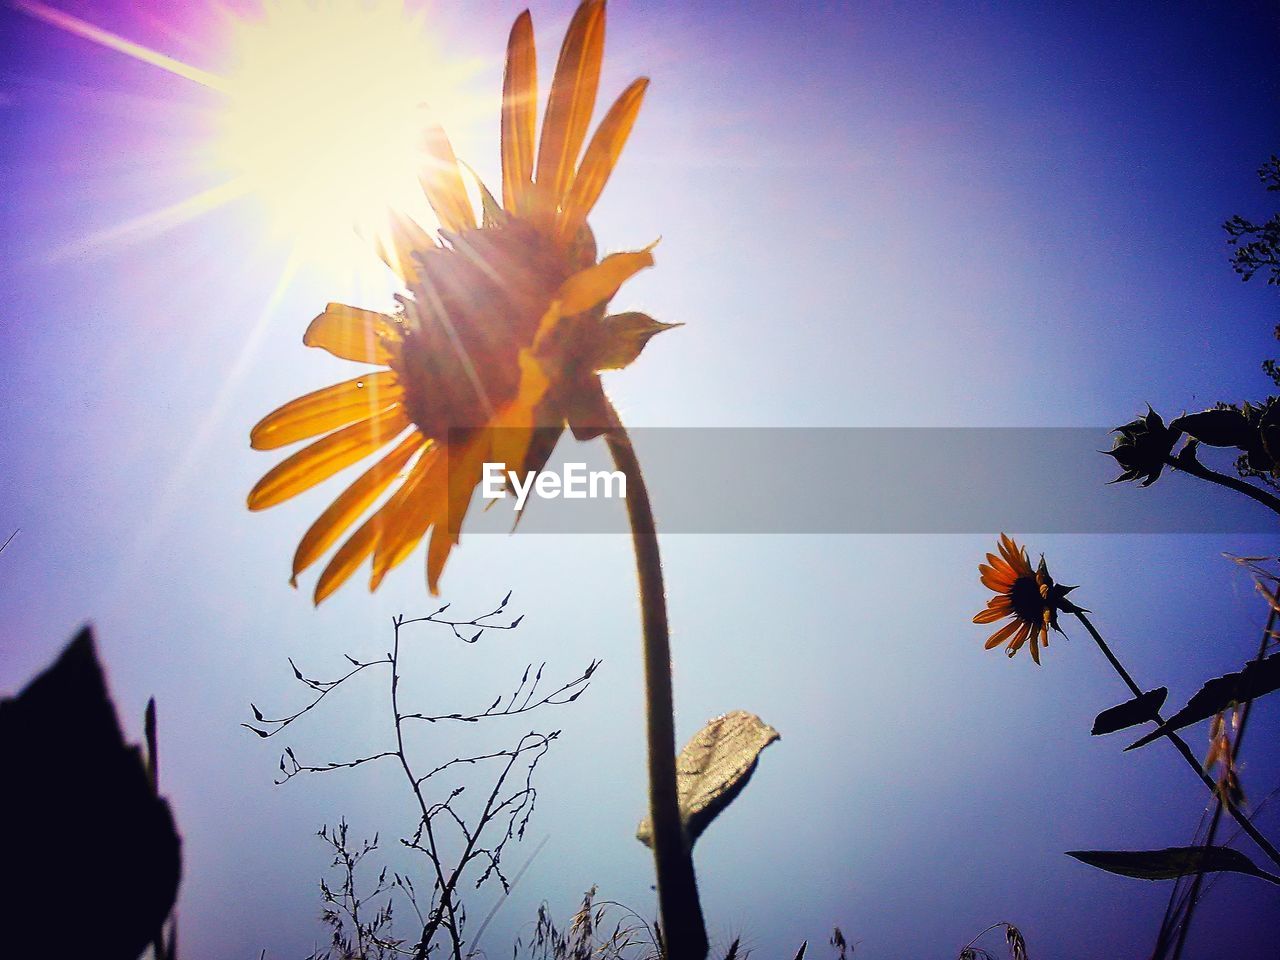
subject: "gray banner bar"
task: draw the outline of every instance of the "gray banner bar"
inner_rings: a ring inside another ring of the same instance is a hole
[[[1106,483],[1120,472],[1113,459],[1098,452],[1111,447],[1108,428],[668,428],[632,430],[661,533],[989,533],[1002,530],[1037,533],[1280,533],[1280,516],[1236,493],[1168,469],[1152,487]],[[608,485],[602,476],[596,483],[597,498],[542,497],[531,487],[517,527],[519,533],[622,533],[628,530],[625,503],[605,495]],[[576,442],[567,432],[544,469],[563,481],[567,464],[582,464],[570,472],[587,492],[591,473],[613,471],[605,441]],[[472,502],[466,532],[509,532],[517,516],[512,494],[486,507],[480,490]],[[1232,451],[1204,451],[1206,463],[1234,476]],[[543,481],[544,492],[558,481]]]

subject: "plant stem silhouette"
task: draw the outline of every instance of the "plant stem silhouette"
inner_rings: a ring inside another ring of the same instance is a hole
[[[406,726],[416,723],[473,723],[494,718],[518,716],[545,706],[572,703],[586,689],[600,662],[593,660],[583,672],[548,692],[541,688],[545,663],[535,669],[530,663],[513,691],[497,697],[484,711],[434,714],[405,708],[401,686],[404,628],[417,623],[448,627],[458,641],[476,644],[488,630],[513,630],[523,618],[498,621],[511,594],[492,611],[467,621],[443,618],[447,604],[429,616],[412,619],[394,616],[392,649],[381,657],[363,661],[347,655],[351,669],[334,680],[316,680],[305,675],[290,661],[296,679],[314,693],[309,702],[290,714],[269,718],[251,704],[256,724],[243,724],[263,739],[273,737],[317,707],[332,691],[371,668],[389,668],[389,697],[394,737],[389,748],[346,760],[305,765],[288,746],[280,760],[281,784],[302,773],[324,773],[394,758],[409,786],[417,809],[417,825],[401,844],[424,855],[430,863],[432,886],[430,902],[420,905],[411,880],[396,873],[393,884],[386,885],[380,880],[376,891],[363,899],[399,891],[409,900],[421,923],[421,934],[413,941],[393,941],[413,946],[402,953],[424,960],[447,939],[450,957],[459,960],[466,956],[466,911],[460,895],[461,878],[470,875],[476,887],[495,877],[506,892],[511,888],[500,863],[507,840],[522,839],[535,805],[534,770],[560,732],[526,732],[513,747],[453,758],[423,773],[407,746]],[[465,806],[466,782],[453,787],[443,799],[431,796],[441,774],[483,767],[497,767],[491,777],[481,779],[480,800]],[[389,906],[364,928],[354,909],[358,901],[344,895],[333,901],[355,927],[357,941],[366,934],[385,944],[393,942],[388,932],[380,932],[391,923]],[[345,823],[340,826],[343,845],[334,845],[341,856],[345,851]]]
[[[1192,456],[1180,456],[1166,458],[1166,464],[1189,475],[1220,485],[1245,495],[1280,515],[1280,499],[1241,479],[1224,474],[1207,467]]]
[[[1081,622],[1118,675],[1136,697],[1144,693],[1118,659],[1083,611],[1075,611],[1075,615]],[[1233,803],[1226,801],[1227,810],[1243,830],[1276,865],[1280,867],[1280,852],[1254,826],[1243,812]],[[1217,786],[1204,769],[1184,739],[1175,731],[1169,731],[1165,735],[1214,796],[1219,792]],[[1160,727],[1166,723],[1160,712],[1156,711],[1153,718]]]
[[[676,753],[670,644],[663,577],[656,527],[641,468],[629,435],[613,407],[609,403],[606,439],[616,467],[626,475],[626,502],[635,552],[641,609],[647,721],[649,800],[660,912],[670,960],[702,960],[708,952],[708,943],[691,853],[679,811],[676,772]]]

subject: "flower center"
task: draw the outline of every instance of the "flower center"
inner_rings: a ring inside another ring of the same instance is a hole
[[[417,281],[409,286],[413,298],[406,306],[406,330],[402,347],[392,366],[405,389],[408,413],[424,436],[447,441],[449,429],[481,427],[519,392],[519,351],[532,343],[538,324],[571,267],[552,240],[519,220],[501,226],[467,231],[449,238],[449,244],[421,252]]]
[[[1014,613],[1022,621],[1035,624],[1042,623],[1045,604],[1040,592],[1038,581],[1034,576],[1025,576],[1017,578],[1010,591],[1010,599]]]

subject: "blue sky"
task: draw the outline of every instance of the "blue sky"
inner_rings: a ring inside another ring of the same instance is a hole
[[[670,5],[612,2],[603,96],[642,73],[654,79],[641,119],[592,222],[604,249],[630,249],[661,236],[656,267],[631,282],[615,305],[684,323],[606,385],[628,422],[645,426],[1068,426],[1108,428],[1152,405],[1167,413],[1267,394],[1259,362],[1275,348],[1276,291],[1233,275],[1219,224],[1231,213],[1270,214],[1253,171],[1277,148],[1280,26],[1267,5],[955,4]],[[0,560],[0,690],[15,691],[88,618],[97,625],[117,702],[136,735],[147,696],[159,700],[165,783],[187,842],[180,921],[189,957],[301,956],[322,938],[315,885],[327,862],[314,830],[345,813],[356,831],[396,836],[409,805],[391,770],[368,769],[272,787],[278,751],[238,727],[249,707],[297,703],[286,657],[321,675],[389,643],[391,615],[431,610],[416,561],[396,571],[374,597],[352,584],[317,611],[286,583],[296,538],[329,500],[322,491],[252,516],[243,496],[274,459],[248,449],[248,428],[282,401],[349,375],[342,362],[299,347],[303,326],[330,299],[375,305],[387,295],[304,259],[281,285],[289,252],[251,196],[184,223],[120,232],[118,225],[213,185],[202,156],[214,93],[1,8],[0,151],[3,226],[0,530],[22,529]],[[714,939],[742,936],[758,957],[787,955],[839,924],[865,957],[949,956],[994,920],[1016,922],[1037,959],[1141,955],[1153,943],[1167,888],[1097,873],[1063,856],[1063,850],[1188,843],[1207,798],[1164,746],[1122,756],[1118,741],[1087,737],[1093,715],[1125,694],[1081,629],[1053,642],[1042,667],[983,651],[976,566],[998,531],[987,536],[669,536],[663,543],[670,597],[680,740],[726,709],[752,709],[782,732],[746,792],[700,841],[695,855]],[[644,807],[639,631],[629,544],[622,536],[465,538],[441,585],[457,610],[479,612],[511,588],[526,625],[476,650],[429,637],[418,655],[424,696],[483,707],[532,659],[568,676],[595,657],[605,661],[589,695],[545,721],[565,731],[545,765],[532,839],[550,838],[484,938],[501,955],[544,900],[566,916],[585,887],[650,913],[651,859],[631,835]],[[1271,537],[1021,534],[1078,593],[1141,683],[1169,685],[1174,703],[1249,656],[1265,616],[1251,585],[1220,553],[1275,553]],[[444,50],[474,66],[462,92],[489,107],[457,137],[487,178],[496,170],[500,54],[518,4],[440,4],[427,17]],[[199,5],[82,2],[58,8],[212,71],[226,63],[223,20]],[[1278,926],[1276,892],[1242,876],[1217,883],[1198,918],[1192,955],[1272,956]],[[300,730],[293,746],[337,758],[360,751],[386,733],[371,685]],[[1252,722],[1243,779],[1256,802],[1280,781],[1276,712],[1265,704]],[[545,71],[571,5],[533,7]],[[1258,824],[1280,834],[1280,816],[1269,804]]]

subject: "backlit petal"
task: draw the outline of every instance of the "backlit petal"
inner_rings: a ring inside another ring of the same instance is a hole
[[[575,12],[561,49],[547,105],[537,159],[536,192],[539,216],[550,218],[562,202],[570,185],[594,107],[603,52],[605,25],[605,6],[603,0],[585,0]]]
[[[503,202],[505,209],[517,215],[527,214],[533,169],[536,129],[537,93],[536,56],[531,18],[527,9],[515,21],[509,37],[503,87],[503,101],[501,121],[502,181]]]
[[[385,490],[409,460],[427,441],[414,429],[404,440],[357,479],[328,507],[306,532],[295,553],[292,572],[294,579],[324,553]]]
[[[633,126],[649,82],[646,77],[635,81],[619,96],[592,137],[574,180],[560,217],[557,234],[560,239],[567,240],[575,235],[598,199],[617,161]]]
[[[265,417],[251,431],[250,439],[252,448],[262,450],[273,449],[319,435],[369,417],[398,403],[404,394],[393,371],[384,370],[327,387],[291,401]]]
[[[437,126],[430,126],[425,137],[426,164],[420,177],[420,182],[430,204],[444,229],[454,232],[476,227],[475,215],[463,181],[453,149],[444,131]]]
[[[641,270],[652,266],[654,262],[649,248],[639,251],[613,254],[606,257],[600,262],[571,276],[561,287],[558,296],[561,311],[564,316],[571,316],[609,299],[614,295],[624,282]]]
[[[339,430],[299,451],[275,467],[258,482],[248,496],[248,505],[251,510],[261,510],[284,501],[320,483],[339,471],[365,457],[391,440],[409,425],[407,413],[397,404],[369,418]]]
[[[303,337],[303,343],[308,346],[319,347],[342,359],[386,365],[392,357],[387,345],[399,340],[401,335],[399,326],[393,318],[385,314],[331,302],[323,312],[312,321]]]
[[[385,505],[386,532],[377,545],[374,555],[369,588],[375,590],[387,573],[401,562],[413,551],[432,524],[438,522],[444,508],[446,490],[447,466],[450,452],[446,446],[442,445],[424,453],[397,494]]]

